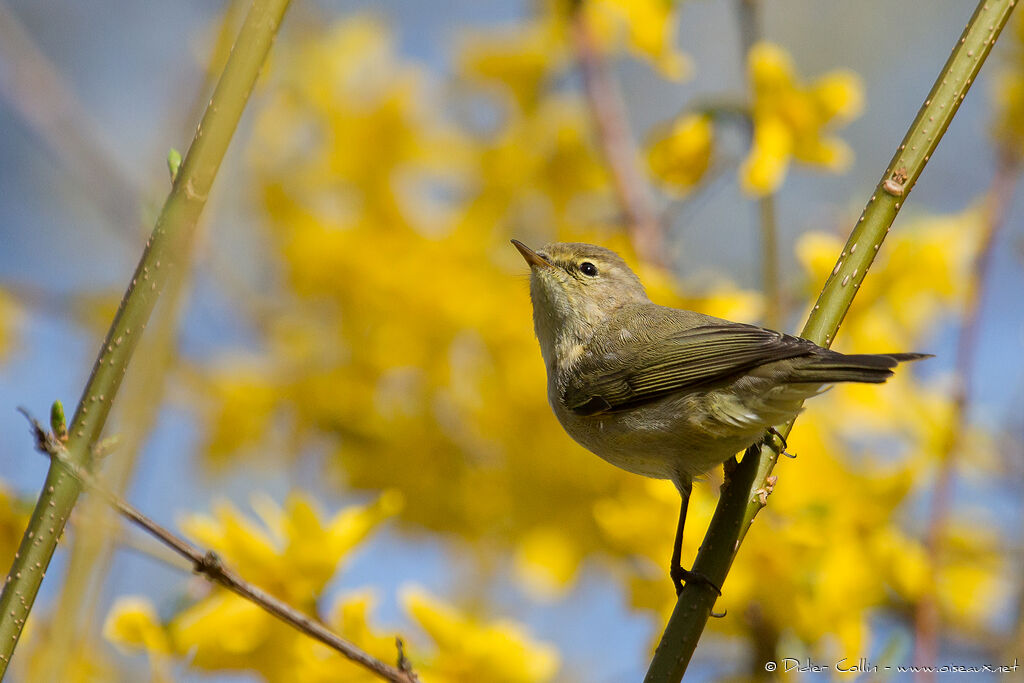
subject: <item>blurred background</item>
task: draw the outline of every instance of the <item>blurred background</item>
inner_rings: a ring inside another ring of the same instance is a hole
[[[543,363],[533,334],[525,265],[507,240],[599,242],[624,254],[658,302],[797,332],[854,223],[970,15],[970,7],[953,0],[829,3],[800,0],[619,0],[454,2],[295,2],[287,17],[209,198],[188,278],[165,292],[115,405],[101,476],[147,514],[217,551],[246,577],[321,619],[377,657],[394,662],[396,633],[425,681],[639,681],[676,597],[666,572],[679,502],[673,485],[623,473],[582,450],[562,432],[546,404]],[[1009,665],[1024,652],[1021,499],[1024,476],[1022,397],[1024,203],[1017,188],[1024,143],[1024,29],[1012,20],[888,236],[835,344],[843,352],[923,351],[936,354],[882,386],[837,388],[810,403],[788,441],[798,458],[777,467],[778,483],[741,549],[717,606],[729,615],[710,623],[688,674],[697,681],[763,678],[766,661],[790,657],[830,666],[844,657],[877,665]],[[0,1],[0,433],[0,559],[9,564],[46,471],[16,406],[43,417],[55,398],[71,412],[169,186],[168,150],[185,151],[249,3]],[[371,680],[367,675],[190,574],[186,567],[86,496],[76,509],[13,663],[12,680]],[[683,553],[688,566],[717,502],[720,472],[696,485]]]

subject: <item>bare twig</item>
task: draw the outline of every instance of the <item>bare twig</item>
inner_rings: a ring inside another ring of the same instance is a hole
[[[100,495],[122,515],[191,563],[195,572],[239,595],[301,632],[313,638],[387,680],[399,683],[412,683],[416,680],[398,640],[398,654],[402,668],[393,667],[382,662],[336,634],[314,618],[308,616],[243,579],[223,563],[213,550],[204,551],[151,519],[102,484],[86,469],[71,460],[63,442],[39,423],[25,408],[18,408],[30,423],[37,450],[58,463],[84,487]]]
[[[942,560],[944,531],[952,503],[952,488],[971,396],[971,383],[975,365],[977,341],[980,328],[981,309],[997,237],[1004,223],[1006,209],[1012,197],[1018,174],[1017,165],[1005,154],[1000,160],[986,200],[980,244],[969,278],[965,299],[963,317],[957,344],[952,394],[953,412],[939,457],[939,466],[932,494],[925,537],[926,549],[932,567],[936,572]],[[936,594],[928,590],[917,604],[915,614],[915,643],[914,662],[923,665],[935,663],[938,652],[940,618]],[[919,680],[934,680],[934,673],[921,672],[917,676]]]
[[[639,162],[637,148],[630,131],[623,99],[602,52],[596,43],[588,25],[582,2],[575,2],[571,20],[571,32],[582,75],[585,93],[594,119],[598,141],[612,177],[614,187],[625,215],[630,236],[638,255],[647,262],[664,265],[663,236],[652,192]]]

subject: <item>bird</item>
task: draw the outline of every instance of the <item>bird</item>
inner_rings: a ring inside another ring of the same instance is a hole
[[[673,481],[680,494],[681,503],[669,573],[678,595],[687,581],[704,580],[720,594],[722,589],[703,576],[681,567],[682,538],[693,481],[763,439],[770,430],[785,443],[773,426],[793,420],[805,400],[840,382],[885,383],[899,363],[931,357],[922,353],[845,354],[824,348],[809,340],[754,325],[729,321],[694,311],[661,306],[651,301],[638,277],[618,254],[604,247],[583,243],[551,243],[536,251],[517,240],[511,240],[529,266],[534,327],[547,373],[547,396],[557,420],[572,439],[612,465],[642,476]]]

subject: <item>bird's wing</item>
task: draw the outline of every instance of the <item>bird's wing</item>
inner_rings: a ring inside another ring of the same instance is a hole
[[[815,353],[820,348],[810,341],[759,327],[723,321],[684,329],[663,329],[661,335],[648,335],[648,340],[626,353],[621,353],[621,344],[609,362],[609,355],[601,353],[591,355],[576,365],[561,391],[561,398],[568,409],[579,415],[591,415],[633,407],[682,390],[705,386],[732,379],[738,374],[767,363]]]

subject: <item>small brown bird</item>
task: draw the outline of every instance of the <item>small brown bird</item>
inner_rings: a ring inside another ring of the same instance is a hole
[[[811,341],[752,325],[736,323],[692,311],[663,307],[650,301],[640,281],[619,255],[605,248],[583,243],[552,243],[536,253],[517,240],[511,240],[531,267],[530,287],[535,329],[547,371],[548,399],[560,424],[575,441],[612,464],[636,474],[673,481],[683,497],[669,572],[679,593],[685,580],[704,579],[680,566],[682,535],[693,480],[758,441],[773,425],[785,423],[798,413],[803,401],[835,382],[884,383],[898,363],[925,358],[928,354],[910,353],[845,355],[819,346]]]

